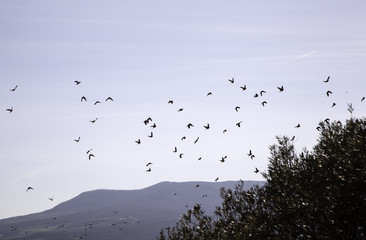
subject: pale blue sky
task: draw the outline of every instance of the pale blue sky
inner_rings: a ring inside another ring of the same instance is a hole
[[[312,148],[319,133],[315,129],[319,121],[327,118],[344,121],[348,116],[347,103],[353,103],[356,117],[364,116],[366,101],[360,101],[366,94],[366,15],[366,4],[362,1],[237,1],[103,1],[78,0],[46,1],[2,0],[0,4],[0,187],[1,194],[0,218],[31,213],[46,210],[84,191],[98,189],[134,189],[146,187],[162,181],[213,181],[218,177],[223,180],[261,180],[253,171],[257,167],[264,172],[268,163],[268,146],[275,143],[275,135],[296,136],[295,144],[299,151],[304,147]],[[152,129],[142,123],[150,116],[157,125],[152,139],[147,138]],[[89,161],[85,152],[91,148],[95,158]],[[256,99],[253,95],[265,89],[265,95]],[[153,162],[150,173],[145,172],[147,162]],[[248,159],[249,148],[256,155],[254,160]],[[104,102],[108,96],[114,97],[115,102]],[[207,132],[202,126],[208,123],[212,126]],[[80,103],[81,96],[86,96],[89,101]],[[277,87],[283,85],[285,92],[279,93]],[[185,128],[189,121],[195,126],[191,129]],[[224,155],[228,156],[224,164],[219,161]],[[326,90],[330,90],[334,93],[327,98]],[[24,192],[29,185],[35,191]],[[230,84],[228,79],[233,77],[236,83]],[[142,143],[138,146],[134,141],[140,138]],[[242,120],[241,129],[234,125]],[[330,83],[322,83],[330,75]],[[77,87],[73,82],[77,80],[82,82]],[[264,100],[269,103],[264,107],[260,104]],[[171,99],[175,101],[173,105],[166,104]],[[11,113],[5,110],[11,107],[15,110]],[[95,125],[89,122],[98,117]],[[80,143],[72,141],[80,136]],[[47,197],[54,197],[54,202],[49,201]],[[247,91],[240,89],[245,83]],[[8,91],[18,85],[15,92]],[[240,105],[239,113],[233,109]],[[94,106],[96,100],[103,102]],[[179,152],[173,153],[175,145]],[[188,138],[184,141],[179,140],[184,136]],[[333,101],[338,105],[331,108]],[[182,106],[183,112],[176,112]],[[300,122],[301,128],[294,128]],[[184,154],[180,160],[178,153]],[[197,144],[192,143],[199,137]],[[222,134],[224,128],[228,133]]]

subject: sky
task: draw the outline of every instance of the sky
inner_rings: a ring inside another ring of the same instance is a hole
[[[366,94],[366,5],[364,1],[315,0],[301,1],[280,0],[276,1],[217,1],[213,0],[185,1],[159,1],[33,0],[1,0],[0,8],[0,219],[44,211],[83,192],[98,189],[141,189],[163,181],[192,181],[263,180],[262,175],[254,173],[255,168],[265,172],[270,157],[269,146],[276,143],[276,136],[295,136],[294,144],[299,153],[305,147],[311,151],[319,136],[316,128],[319,122],[327,118],[344,121],[350,117],[346,103],[353,103],[353,117],[363,117],[366,109],[366,101],[360,101]],[[86,152],[90,149],[93,156],[90,161]],[[143,121],[150,117],[152,121],[146,126]],[[247,156],[250,150],[256,156],[252,159]],[[279,86],[285,87],[283,93],[278,90]],[[110,96],[115,101],[104,101]],[[263,90],[262,96],[253,98]],[[203,126],[208,124],[211,128],[206,130]],[[226,155],[225,163],[219,162]],[[88,101],[80,101],[83,95]],[[333,91],[328,98],[327,90]],[[189,122],[195,126],[188,129]],[[234,78],[234,84],[227,81]],[[26,191],[29,186],[34,190]],[[329,82],[323,82],[330,76]]]

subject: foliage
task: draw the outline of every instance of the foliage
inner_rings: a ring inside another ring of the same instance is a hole
[[[233,189],[221,189],[222,203],[213,214],[207,215],[199,204],[195,206],[180,218],[175,227],[163,229],[157,239],[163,240],[194,239],[290,239],[365,239],[366,209],[366,119],[358,119],[350,118],[343,126],[341,122],[320,122],[318,128],[320,135],[317,143],[311,152],[305,149],[300,154],[296,153],[293,143],[288,137],[277,137],[278,144],[270,146],[270,158],[267,172],[262,173],[267,182],[263,187],[256,186],[248,190],[243,190],[243,182]]]

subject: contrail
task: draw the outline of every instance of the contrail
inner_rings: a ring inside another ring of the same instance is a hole
[[[282,63],[287,63],[293,61],[303,58],[316,53],[319,51],[316,50],[314,51],[313,51],[309,53],[304,54],[293,58],[287,61],[286,61]]]

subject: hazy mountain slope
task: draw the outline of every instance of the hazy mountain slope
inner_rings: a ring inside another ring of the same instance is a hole
[[[164,182],[139,190],[96,190],[83,193],[68,201],[62,203],[49,210],[39,213],[0,220],[0,239],[110,239],[155,239],[161,229],[170,226],[174,226],[180,215],[184,213],[196,203],[200,203],[207,212],[211,213],[221,202],[219,191],[220,187],[231,188],[239,182],[230,181],[217,183],[205,182],[185,182],[181,183],[171,182]],[[254,184],[264,185],[264,182],[246,181],[244,187],[249,188]]]

